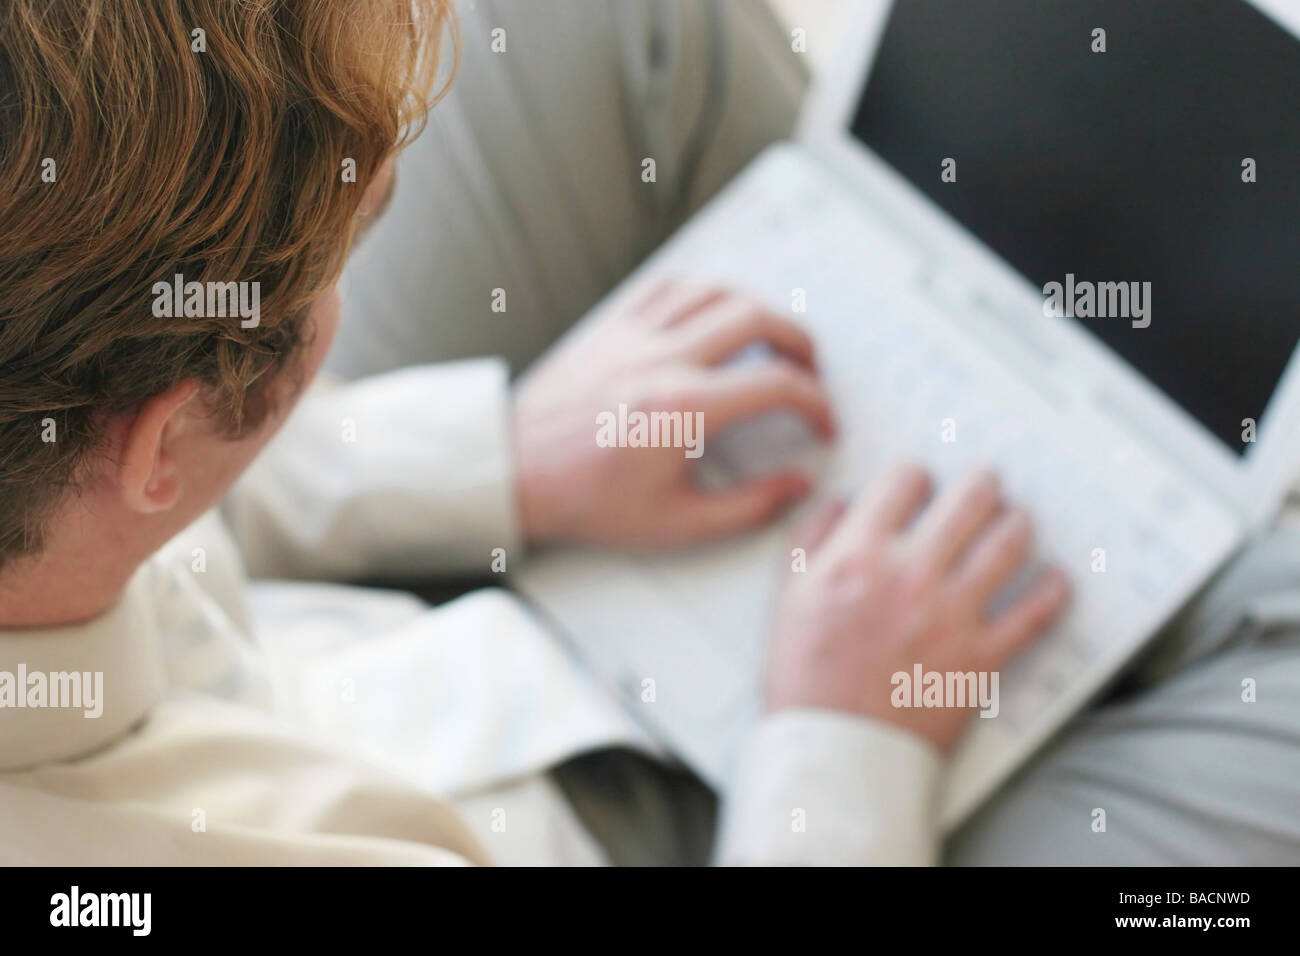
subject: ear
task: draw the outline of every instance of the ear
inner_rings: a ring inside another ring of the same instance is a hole
[[[359,236],[368,232],[370,228],[383,214],[391,202],[395,189],[396,178],[395,171],[395,157],[389,157],[382,165],[364,192],[356,214],[359,226]]]
[[[174,454],[174,442],[187,423],[186,407],[199,392],[199,383],[193,379],[177,384],[167,391],[144,401],[132,422],[127,425],[122,439],[118,469],[118,479],[126,506],[139,513],[150,514],[166,510],[174,506],[182,491],[182,484]]]

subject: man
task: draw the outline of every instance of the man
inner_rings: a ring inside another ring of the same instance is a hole
[[[377,214],[389,191],[394,144],[422,111],[442,3],[284,3],[272,5],[128,0],[98,8],[17,0],[0,15],[4,221],[0,273],[4,517],[0,533],[0,671],[10,678],[0,717],[0,854],[10,863],[600,862],[612,858],[543,770],[579,750],[641,740],[518,605],[500,591],[477,592],[432,613],[399,596],[285,586],[245,594],[244,572],[326,578],[481,567],[541,542],[576,541],[635,547],[684,546],[762,524],[809,490],[803,476],[781,473],[714,494],[696,490],[680,448],[600,450],[593,439],[595,413],[611,406],[701,412],[711,431],[771,410],[793,410],[829,440],[834,426],[807,338],[794,326],[730,292],[670,282],[626,297],[586,334],[550,357],[514,396],[495,362],[411,369],[308,397],[279,442],[268,445],[316,375],[339,322],[338,273],[354,233]],[[768,717],[752,742],[718,858],[727,862],[928,860],[936,853],[928,812],[942,749],[952,745],[968,712],[914,714],[888,707],[888,675],[917,659],[945,670],[995,666],[1049,624],[1065,597],[1057,574],[992,620],[983,604],[1023,561],[1029,537],[1023,515],[1002,509],[994,479],[980,474],[928,507],[925,475],[904,468],[856,504],[823,514],[800,539],[813,555],[809,573],[785,593],[774,631]],[[787,836],[793,796],[822,835],[793,844]],[[226,504],[240,552],[212,508],[259,454],[262,460]],[[753,366],[727,366],[730,355],[762,341],[776,357]],[[452,795],[464,821],[433,792]]]
[[[452,356],[501,354],[520,370],[768,142],[789,135],[807,80],[805,60],[828,57],[842,38],[824,27],[809,4],[776,4],[794,11],[786,31],[761,2],[654,0],[624,4],[498,2],[461,5],[462,62],[455,86],[438,108],[436,124],[402,156],[393,206],[348,265],[348,314],[366,319],[344,324],[330,366],[349,377]],[[1157,639],[1102,705],[1084,713],[945,844],[944,860],[965,864],[1048,863],[1293,863],[1300,859],[1300,793],[1300,539],[1285,527],[1257,542]],[[586,791],[599,796],[583,757],[560,766],[556,777],[577,805]],[[507,312],[492,312],[489,293],[496,287],[509,293]],[[658,158],[657,182],[642,182],[644,158]],[[616,751],[604,751],[596,766],[607,775]],[[493,35],[506,38],[507,53],[494,52]],[[445,221],[456,222],[454,242],[446,235]]]

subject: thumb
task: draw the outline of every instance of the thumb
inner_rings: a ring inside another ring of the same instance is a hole
[[[836,499],[825,503],[795,529],[791,537],[791,545],[801,547],[810,552],[820,547],[837,525],[841,517],[846,513],[848,506],[844,500]]]
[[[674,503],[675,522],[681,526],[684,537],[695,542],[742,532],[765,524],[812,490],[812,482],[808,477],[796,471],[790,471],[742,482],[718,492],[689,491]]]

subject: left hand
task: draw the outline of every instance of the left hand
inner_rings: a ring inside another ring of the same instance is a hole
[[[632,412],[676,412],[686,416],[702,415],[703,436],[716,435],[735,422],[784,409],[800,415],[826,440],[833,436],[834,426],[828,398],[815,370],[812,341],[802,329],[745,296],[720,288],[666,281],[623,298],[538,363],[517,388],[514,413],[517,491],[525,537],[530,543],[575,542],[634,547],[676,547],[741,532],[767,522],[811,490],[811,480],[796,471],[776,473],[709,494],[696,487],[684,447],[602,447],[597,443],[598,414],[617,415],[621,403]],[[768,345],[774,356],[765,362],[727,367],[727,359],[756,342]]]

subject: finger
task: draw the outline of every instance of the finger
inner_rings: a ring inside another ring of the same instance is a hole
[[[819,548],[827,538],[847,511],[847,504],[839,499],[823,504],[806,520],[799,525],[791,536],[791,546],[803,548],[805,552],[810,552]]]
[[[652,278],[648,283],[640,283],[627,294],[625,301],[627,305],[626,311],[635,314],[647,313],[676,285],[676,280],[665,277]]]
[[[998,512],[1001,506],[1001,492],[997,476],[986,470],[979,470],[967,476],[941,493],[919,519],[910,533],[906,548],[933,574],[947,571]]]
[[[841,526],[852,539],[849,544],[856,547],[866,540],[895,536],[904,530],[931,495],[932,484],[929,474],[920,466],[913,464],[903,464],[892,469],[875,481],[852,505]]]
[[[807,476],[794,472],[785,472],[741,483],[718,492],[688,491],[669,505],[669,513],[682,530],[682,536],[688,540],[701,541],[730,535],[755,528],[767,523],[796,501],[811,492],[812,483]]]
[[[1027,514],[1019,508],[1008,511],[997,517],[984,533],[979,536],[956,569],[953,586],[957,594],[977,607],[982,608],[1007,585],[1029,557],[1032,543],[1032,524]]]
[[[733,293],[697,311],[688,321],[680,323],[678,335],[684,340],[687,353],[705,365],[721,364],[745,348],[759,343],[766,344],[777,353],[808,369],[814,369],[814,346],[811,338],[800,326],[789,320],[775,315],[753,300]]]
[[[655,325],[667,328],[684,321],[731,294],[720,287],[692,281],[668,280],[648,297],[638,311]]]
[[[835,429],[829,397],[820,381],[809,371],[788,361],[775,360],[758,364],[720,369],[709,374],[698,394],[700,407],[709,426],[715,433],[734,423],[779,410],[791,411],[803,418],[821,435],[828,439],[833,436]]]
[[[1070,588],[1065,573],[1056,567],[1044,571],[1030,591],[990,621],[986,650],[995,668],[1008,660],[1045,632],[1057,619],[1068,603]]]

